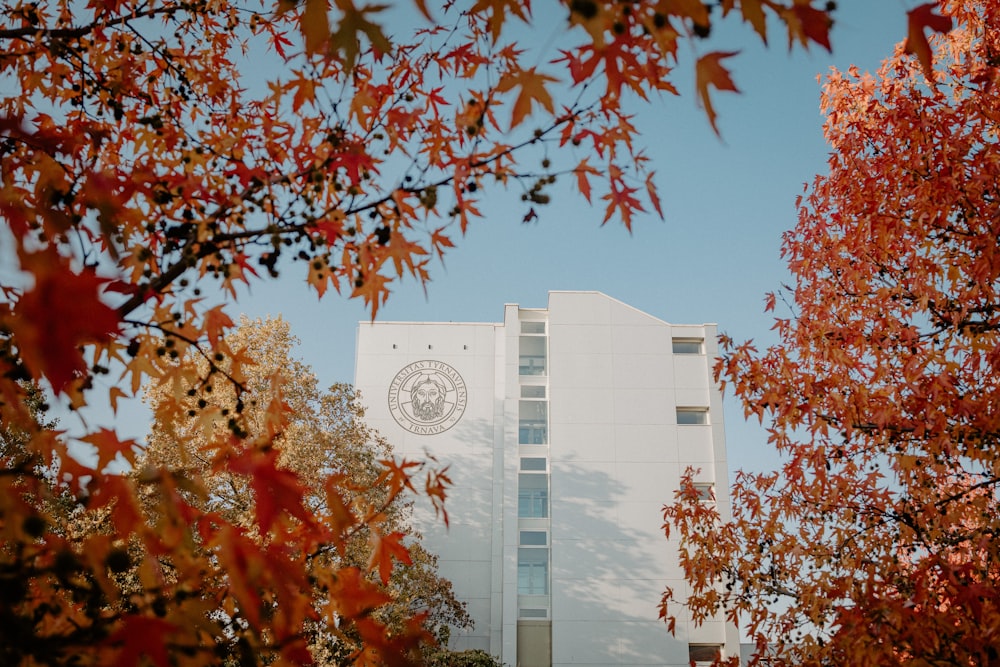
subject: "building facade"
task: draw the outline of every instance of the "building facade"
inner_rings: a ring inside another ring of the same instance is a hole
[[[672,325],[597,292],[551,292],[547,309],[529,309],[507,304],[502,323],[360,323],[357,342],[356,384],[367,407],[366,420],[391,441],[398,456],[435,459],[450,467],[449,529],[429,510],[418,505],[414,518],[428,548],[440,555],[440,574],[449,578],[475,621],[473,630],[453,633],[453,649],[486,649],[512,667],[579,665],[685,665],[715,654],[738,655],[738,632],[720,620],[697,627],[680,622],[673,637],[657,615],[663,588],[685,589],[674,542],[664,538],[661,507],[671,500],[688,465],[700,470],[697,479],[725,518],[730,512],[721,395],[711,378],[711,362],[717,350],[715,325]]]

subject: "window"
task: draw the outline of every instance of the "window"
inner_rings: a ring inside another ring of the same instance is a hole
[[[519,544],[523,546],[547,546],[547,533],[544,531],[520,531],[519,540]]]
[[[677,425],[701,425],[708,424],[708,409],[700,407],[677,407],[676,412]]]
[[[698,665],[708,665],[717,659],[722,657],[722,644],[689,644],[689,662]]]
[[[548,595],[548,548],[518,548],[518,595]]]
[[[546,332],[545,321],[521,321],[521,334],[539,334],[544,335]]]
[[[715,502],[714,485],[708,482],[702,483],[695,482],[693,485],[698,494],[699,501],[711,502]]]
[[[546,375],[546,338],[539,336],[521,336],[519,340],[519,375]]]
[[[532,608],[519,609],[519,618],[544,619],[548,617],[548,609]]]
[[[523,474],[518,475],[518,518],[548,518],[548,476],[543,474]]]
[[[547,460],[542,457],[521,457],[520,463],[521,470],[543,472],[547,470]]]
[[[699,355],[704,353],[703,340],[691,338],[674,338],[672,341],[672,350],[674,354]]]
[[[519,404],[519,444],[547,444],[547,403],[539,401],[529,401],[521,400]]]
[[[524,385],[520,387],[521,394],[521,398],[531,398],[546,399],[546,387],[543,385]]]

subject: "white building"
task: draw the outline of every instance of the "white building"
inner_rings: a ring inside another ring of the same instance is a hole
[[[721,649],[725,655],[739,655],[737,629],[718,621],[697,628],[679,622],[675,638],[658,617],[658,604],[665,586],[685,591],[674,544],[663,536],[661,507],[671,499],[687,466],[700,468],[700,482],[713,487],[723,517],[730,513],[721,395],[711,378],[711,362],[717,350],[715,325],[672,325],[596,292],[551,292],[546,310],[506,305],[503,323],[361,323],[357,343],[356,384],[367,406],[367,420],[393,443],[397,455],[424,459],[428,453],[449,466],[454,485],[447,500],[450,530],[429,512],[416,515],[428,547],[440,554],[441,574],[449,578],[476,622],[474,630],[453,635],[452,647],[486,649],[511,666],[570,665],[685,665]]]

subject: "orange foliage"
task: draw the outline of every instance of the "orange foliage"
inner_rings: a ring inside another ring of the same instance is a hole
[[[778,472],[739,475],[732,492],[734,521],[720,523],[718,515],[687,494],[665,509],[667,529],[682,540],[682,562],[693,591],[689,598],[667,591],[663,614],[674,619],[683,603],[696,620],[722,614],[739,622],[771,665],[1000,665],[1000,219],[1000,144],[996,141],[1000,111],[1000,1],[972,0],[920,6],[910,13],[910,36],[874,77],[853,69],[829,75],[822,96],[830,153],[829,172],[816,178],[799,202],[799,224],[784,237],[783,253],[796,280],[790,294],[768,296],[768,311],[787,303],[793,312],[775,322],[780,343],[764,351],[725,338],[716,374],[743,404],[746,414],[763,420],[784,463]],[[956,28],[927,42],[925,28],[943,32]]]
[[[700,1],[565,1],[569,45],[555,62],[540,64],[510,42],[509,22],[532,21],[529,0],[481,0],[463,12],[451,1],[441,8],[416,0],[419,12],[434,19],[402,41],[390,41],[382,27],[389,8],[345,0],[103,0],[13,0],[0,6],[0,211],[12,284],[0,285],[0,466],[0,663],[111,664],[309,663],[303,627],[365,636],[357,664],[404,664],[426,636],[418,617],[388,638],[374,611],[384,600],[370,578],[386,579],[407,550],[378,514],[346,506],[338,478],[327,480],[331,511],[320,520],[304,505],[302,480],[277,465],[277,443],[290,418],[279,377],[259,423],[247,418],[241,397],[254,354],[228,345],[229,304],[207,303],[203,289],[232,302],[240,286],[296,267],[321,297],[330,288],[364,299],[374,314],[402,275],[426,281],[428,261],[443,255],[479,213],[484,185],[533,181],[526,218],[549,198],[542,190],[559,174],[572,174],[588,201],[594,189],[611,217],[628,224],[647,205],[662,213],[655,184],[624,103],[668,90],[682,40],[705,39],[714,22],[744,22],[764,39],[767,15],[786,28],[790,42],[828,46],[829,15],[804,0],[726,0],[714,15]],[[154,418],[167,429],[190,418],[204,441],[211,472],[242,480],[257,501],[256,526],[240,526],[202,508],[207,489],[197,480],[154,467],[122,477],[108,468],[135,461],[134,444],[107,430],[67,435],[40,423],[29,399],[33,382],[65,395],[74,408],[84,407],[101,385],[114,409],[146,387],[162,396]],[[334,568],[306,586],[310,555],[341,551],[347,537],[362,530],[373,536],[370,572]],[[390,498],[416,486],[413,466],[395,461],[377,482]],[[715,53],[713,67],[698,66],[699,89],[714,126],[707,88],[735,89]],[[519,167],[516,157],[544,145],[554,157],[543,173]],[[442,514],[447,474],[428,474],[424,491]],[[57,506],[80,523],[97,522],[111,532],[82,532],[57,522]],[[211,389],[225,380],[236,396],[233,409],[212,402]],[[79,442],[96,448],[96,465],[69,455]],[[157,506],[155,526],[143,519],[148,502]],[[578,89],[559,104],[564,85]]]

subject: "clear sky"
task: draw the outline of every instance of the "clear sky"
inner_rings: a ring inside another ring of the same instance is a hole
[[[495,197],[482,210],[487,213],[432,271],[432,281],[425,289],[411,280],[401,283],[377,319],[389,321],[501,321],[505,302],[528,307],[546,307],[548,290],[598,290],[671,323],[719,323],[720,330],[739,340],[772,341],[771,319],[763,313],[763,295],[789,279],[779,254],[781,234],[795,224],[794,200],[805,184],[824,169],[827,149],[822,137],[817,76],[833,66],[875,70],[906,33],[906,12],[918,2],[845,0],[837,4],[832,55],[819,48],[788,50],[783,36],[776,33],[767,49],[746,30],[698,45],[700,51],[739,48],[742,54],[728,61],[741,94],[716,94],[722,140],[716,138],[696,101],[693,82],[681,72],[692,65],[690,50],[678,72],[681,97],[668,96],[634,104],[642,137],[657,173],[667,221],[652,215],[638,216],[631,234],[613,220],[602,228],[603,205],[592,206],[569,190],[557,191],[550,206],[537,208],[539,221],[522,225],[524,211],[516,197]],[[253,317],[282,314],[302,342],[300,353],[325,383],[353,380],[355,326],[369,315],[362,303],[329,294],[319,301],[291,271],[278,282],[255,285],[238,309]],[[730,468],[766,468],[773,459],[766,445],[766,435],[757,425],[744,425],[740,408],[727,396],[725,414]],[[524,30],[526,43],[552,44],[550,31],[564,30],[559,14],[548,18],[536,1],[536,17],[545,30]]]
[[[548,207],[536,207],[540,220],[522,225],[525,209],[518,200],[520,191],[491,197],[481,208],[486,214],[441,262],[431,266],[432,281],[425,288],[411,280],[400,283],[378,318],[389,321],[500,321],[505,303],[544,308],[549,290],[598,290],[671,323],[714,323],[736,340],[772,341],[771,318],[763,313],[763,295],[789,279],[779,254],[781,234],[795,224],[794,200],[805,184],[824,169],[827,150],[822,137],[817,76],[836,66],[874,70],[906,34],[906,11],[919,3],[908,0],[843,0],[836,9],[832,55],[814,46],[806,53],[798,46],[790,53],[777,24],[768,49],[745,27],[694,45],[699,52],[740,49],[742,54],[726,61],[742,94],[715,94],[721,140],[715,136],[697,102],[690,74],[696,56],[684,45],[676,84],[683,95],[633,101],[641,138],[655,169],[666,216],[639,215],[631,233],[614,220],[602,227],[603,204],[592,205],[561,183]],[[353,380],[356,326],[370,315],[364,305],[329,292],[321,301],[305,283],[302,264],[288,266],[280,280],[257,282],[229,313],[258,317],[282,315],[302,343],[298,355],[314,368],[322,384]],[[743,422],[741,409],[727,396],[725,412],[730,468],[759,469],[774,466],[763,429]],[[509,37],[539,50],[540,64],[556,56],[555,48],[566,29],[565,15],[546,0],[536,0],[533,27],[514,26]],[[129,406],[117,421],[122,434],[143,436],[147,418],[143,410]],[[89,426],[111,426],[111,415],[93,414]],[[401,35],[411,28],[404,20],[402,25],[387,24],[387,32]]]

